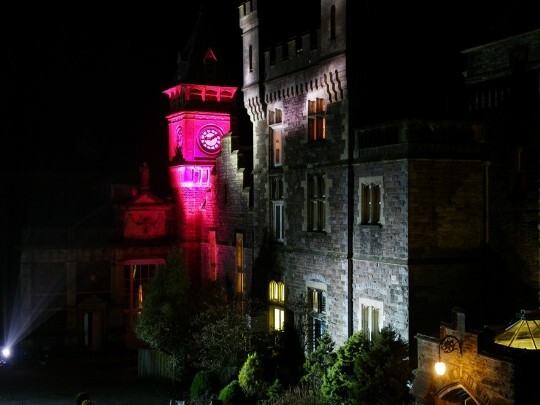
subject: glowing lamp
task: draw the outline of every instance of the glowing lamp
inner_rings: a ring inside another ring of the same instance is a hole
[[[446,365],[441,359],[441,348],[444,353],[450,353],[454,351],[459,351],[460,356],[462,355],[462,351],[461,344],[460,340],[456,337],[451,335],[447,335],[439,341],[439,361],[435,363],[435,371],[437,375],[441,376],[445,374],[446,370]]]
[[[440,361],[439,361],[435,363],[435,372],[439,375],[441,376],[445,374],[446,370],[446,366],[444,362]]]

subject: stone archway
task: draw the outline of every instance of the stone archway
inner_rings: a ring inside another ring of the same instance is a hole
[[[443,387],[437,391],[435,401],[435,405],[457,404],[464,405],[479,405],[481,404],[471,393],[467,388],[460,383],[453,383]]]

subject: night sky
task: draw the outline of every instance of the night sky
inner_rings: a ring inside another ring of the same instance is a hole
[[[177,52],[184,48],[195,21],[201,2],[175,2],[166,8],[148,4],[135,8],[113,11],[95,6],[82,11],[48,9],[20,12],[2,12],[0,18],[0,130],[3,142],[1,168],[10,171],[136,170],[143,159],[155,164],[164,157],[166,98],[162,93],[175,77]],[[382,47],[395,52],[400,58],[388,58],[392,64],[426,74],[426,87],[433,85],[434,78],[460,74],[458,65],[452,65],[459,50],[518,26],[530,25],[529,2],[517,0],[490,9],[487,2],[442,1],[428,3],[376,1],[370,6],[359,10],[369,10],[372,16],[373,41],[378,41]],[[230,55],[239,55],[241,44],[237,7],[238,1],[215,1],[219,8],[217,23],[230,44]],[[288,39],[286,27],[300,14],[291,12],[274,18],[279,24],[275,34],[276,39]],[[281,13],[280,1],[274,1],[265,6],[274,13]],[[294,28],[301,30],[308,22],[299,21]],[[241,73],[241,62],[237,60],[231,64]]]
[[[42,5],[37,8],[1,10],[0,15],[0,133],[2,141],[0,165],[0,228],[2,232],[2,264],[8,261],[4,253],[16,244],[21,227],[35,224],[29,208],[53,219],[48,210],[54,205],[77,206],[79,200],[64,193],[67,177],[75,178],[80,174],[92,178],[112,178],[127,176],[138,180],[140,163],[148,161],[157,188],[167,185],[166,152],[166,119],[168,100],[162,93],[174,80],[178,52],[185,48],[202,2],[177,1],[172,3],[146,2],[137,7],[130,3],[129,8],[113,9],[90,2],[73,9]],[[538,27],[533,1],[519,0],[497,4],[486,1],[466,1],[396,2],[380,0],[359,8],[360,12],[369,11],[370,39],[394,68],[388,71],[392,75],[400,71],[410,72],[416,79],[426,77],[415,86],[418,97],[436,93],[452,84],[461,73],[458,56],[460,50],[511,34]],[[226,55],[216,54],[241,76],[241,40],[236,0],[207,2],[218,8],[214,24],[219,28],[223,42],[229,45]],[[259,9],[265,8],[272,16],[274,40],[287,40],[292,32],[300,33],[310,25],[310,13],[299,13],[289,2],[259,0]],[[407,87],[397,88],[394,96],[406,99],[409,95]],[[403,75],[394,81],[408,78]]]

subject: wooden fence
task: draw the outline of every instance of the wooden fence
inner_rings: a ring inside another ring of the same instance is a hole
[[[138,373],[139,377],[144,378],[171,380],[173,379],[172,358],[170,355],[153,349],[138,349]]]

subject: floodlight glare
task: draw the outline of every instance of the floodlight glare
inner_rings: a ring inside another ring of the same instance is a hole
[[[11,353],[11,351],[8,347],[4,347],[3,349],[2,347],[2,355],[5,359],[6,358],[10,357]]]

